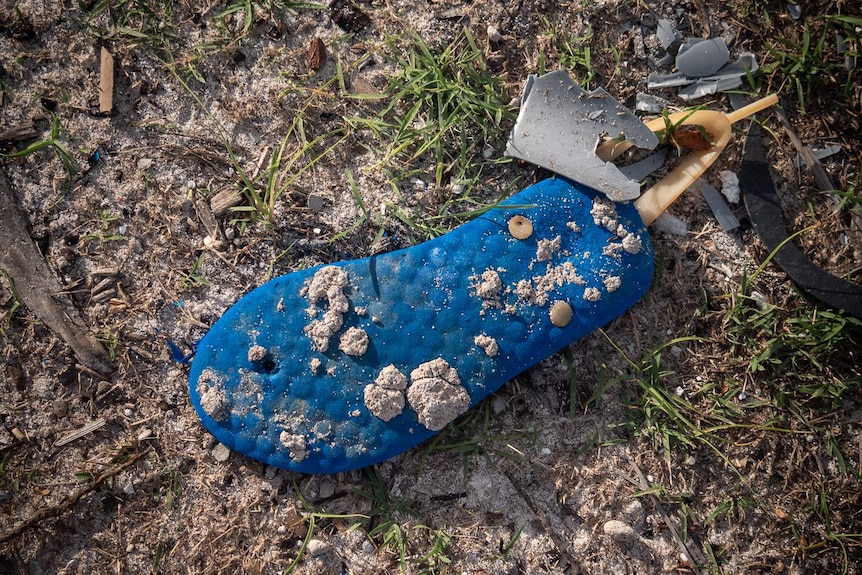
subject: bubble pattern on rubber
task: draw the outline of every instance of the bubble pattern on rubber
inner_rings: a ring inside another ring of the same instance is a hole
[[[351,305],[325,353],[318,350],[304,329],[328,310],[326,299],[311,305],[302,290],[324,265],[278,277],[249,293],[226,312],[200,341],[190,374],[190,397],[205,427],[230,448],[267,464],[304,473],[330,473],[363,467],[405,452],[436,433],[422,424],[409,401],[398,415],[386,422],[374,415],[364,401],[365,387],[374,383],[384,366],[395,366],[409,381],[412,370],[440,358],[454,369],[473,406],[513,377],[618,316],[639,300],[649,287],[653,273],[653,249],[642,221],[631,204],[613,204],[616,217],[599,225],[591,212],[604,197],[561,178],[539,182],[444,236],[413,247],[368,258],[331,264],[346,271],[349,283],[343,291]],[[359,327],[368,334],[368,349],[357,357],[339,351],[339,337],[350,327]],[[549,319],[549,307],[557,300],[566,301],[574,311],[570,324],[556,328]],[[509,234],[508,221],[519,214],[532,222],[533,234],[522,241]],[[480,298],[483,274],[501,279],[502,289]],[[477,335],[497,343],[497,353],[477,344]],[[622,249],[623,235],[642,249]],[[251,353],[255,345],[265,348],[263,360]],[[547,298],[535,298],[537,286],[546,291]]]

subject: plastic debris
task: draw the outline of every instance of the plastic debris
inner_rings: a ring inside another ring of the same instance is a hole
[[[838,153],[842,150],[842,145],[838,144],[834,144],[825,148],[815,148],[811,147],[810,149],[816,159],[822,160]],[[805,165],[805,161],[798,153],[793,163],[798,169]]]
[[[789,235],[766,157],[763,129],[754,121],[750,126],[743,153],[743,160],[740,169],[740,183],[745,192],[744,197],[745,205],[754,228],[769,253],[774,253],[774,260],[801,289],[835,309],[839,309],[858,318],[862,318],[862,286],[853,283],[833,275],[816,265],[788,239]]]
[[[627,177],[635,181],[641,181],[664,165],[667,156],[668,148],[663,147],[644,159],[629,165],[620,168],[620,171]]]
[[[506,154],[536,164],[602,192],[615,201],[635,199],[640,193],[640,183],[627,177],[614,164],[604,161],[596,155],[596,149],[603,135],[613,138],[623,137],[641,148],[654,149],[658,144],[658,138],[641,120],[601,88],[588,93],[579,87],[564,70],[559,70],[538,77],[532,74],[528,79],[524,91],[520,112],[507,144]]]
[[[636,96],[636,103],[635,107],[636,111],[644,112],[652,114],[659,114],[666,107],[668,103],[666,99],[653,95],[645,93],[638,93]]]
[[[759,69],[754,53],[743,52],[735,61],[729,62],[730,54],[724,39],[720,37],[708,39],[689,38],[679,45],[679,33],[672,28],[673,23],[667,20],[659,20],[656,36],[667,54],[653,63],[658,67],[675,64],[679,71],[665,74],[653,71],[647,78],[648,89],[657,89],[683,87],[678,94],[681,99],[688,101],[700,98],[715,93],[734,89],[742,85],[742,77]]]
[[[686,236],[688,232],[687,223],[668,212],[663,212],[654,222],[655,228],[657,232],[677,236]]]
[[[718,190],[706,182],[702,179],[698,179],[695,184],[703,196],[724,231],[730,231],[740,226],[738,219],[733,214],[729,207],[722,197]]]
[[[665,19],[659,19],[657,23],[657,30],[656,34],[663,49],[670,52],[674,43],[682,41],[682,36],[676,29],[672,21]]]
[[[802,5],[793,3],[787,3],[786,6],[788,12],[794,20],[799,20],[802,16]]]
[[[686,76],[698,78],[713,75],[728,62],[730,55],[729,51],[723,38],[704,39],[690,38],[681,46],[676,58],[676,67]]]
[[[494,209],[438,238],[403,250],[301,270],[274,279],[251,292],[224,313],[200,342],[190,373],[190,399],[205,426],[226,447],[264,463],[302,473],[333,473],[364,467],[400,454],[431,437],[453,418],[492,393],[517,374],[625,312],[643,296],[653,281],[653,253],[649,233],[633,203],[616,204],[593,190],[558,177],[542,181],[499,203]],[[353,357],[332,344],[324,353],[304,327],[334,309],[345,309],[332,334],[334,342],[354,327],[366,332],[369,342],[365,355]],[[513,238],[507,226],[516,216],[528,217],[533,233],[524,239]],[[318,294],[327,301],[317,301],[309,315],[310,300]]]

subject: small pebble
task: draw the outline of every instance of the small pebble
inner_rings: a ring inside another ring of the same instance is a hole
[[[212,455],[215,460],[220,463],[224,463],[229,458],[230,454],[230,449],[222,443],[218,443],[212,450]]]
[[[502,37],[497,28],[490,24],[487,28],[487,32],[488,40],[492,43],[496,43],[500,41]]]
[[[507,406],[507,401],[499,395],[494,395],[492,402],[492,408],[495,414],[498,414],[505,410]]]
[[[68,412],[69,405],[67,401],[63,399],[58,399],[53,402],[52,407],[52,414],[59,418],[65,417]]]
[[[329,544],[318,539],[311,539],[308,543],[306,547],[306,552],[312,557],[317,557],[321,556],[325,554],[329,551]]]
[[[610,520],[605,523],[603,527],[604,533],[613,539],[617,544],[628,544],[635,540],[637,536],[631,526],[621,521],[615,520]]]
[[[309,208],[313,213],[317,213],[321,212],[324,208],[325,204],[324,199],[320,196],[314,194],[310,194],[307,199],[307,204]]]
[[[634,499],[624,505],[622,509],[622,515],[621,519],[624,519],[627,524],[631,525],[635,531],[639,531],[643,526],[645,519],[645,515],[643,506],[640,500]]]
[[[130,479],[123,487],[123,492],[127,495],[132,495],[135,493],[135,489],[133,484],[131,480]]]
[[[319,491],[319,497],[324,499],[330,497],[334,494],[335,489],[334,484],[331,480],[327,479],[323,479],[320,484]]]
[[[147,428],[144,428],[138,435],[137,440],[141,441],[145,440],[151,437],[153,433],[151,429]]]

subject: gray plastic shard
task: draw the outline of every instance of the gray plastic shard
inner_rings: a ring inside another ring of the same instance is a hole
[[[709,76],[719,71],[729,61],[729,51],[723,38],[704,39],[690,38],[681,46],[676,58],[676,67],[685,75],[692,78]]]
[[[650,89],[655,89],[668,88],[688,85],[694,82],[695,80],[686,76],[686,75],[681,72],[677,72],[672,74],[660,74],[653,72],[647,76],[647,87]]]
[[[641,160],[632,164],[620,168],[620,171],[627,177],[633,180],[641,181],[664,165],[667,157],[668,149],[666,146],[659,148],[656,152]]]
[[[665,19],[659,19],[657,23],[657,30],[656,34],[663,49],[668,50],[673,43],[682,39],[682,35],[677,31],[672,21]]]
[[[755,55],[749,52],[743,52],[736,61],[727,64],[722,67],[713,75],[709,77],[700,78],[694,83],[687,86],[679,91],[680,98],[687,101],[699,98],[714,93],[733,89],[742,85],[742,78],[748,73],[756,72],[759,68]]]
[[[623,137],[640,148],[653,149],[659,144],[657,136],[636,116],[602,89],[586,92],[576,84],[563,69],[540,76],[530,75],[525,86],[519,115],[508,141],[506,155],[526,160],[602,192],[615,201],[632,200],[640,195],[640,184],[624,175],[614,164],[602,160],[596,154],[596,148],[602,136],[607,135],[612,138]]]
[[[724,231],[730,231],[740,226],[740,224],[737,218],[735,217],[719,191],[701,178],[697,179],[691,188],[698,189],[706,200],[718,222],[722,227]]]

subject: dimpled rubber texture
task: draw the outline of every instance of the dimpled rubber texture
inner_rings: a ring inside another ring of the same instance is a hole
[[[533,185],[448,234],[413,247],[368,258],[315,267],[281,276],[250,292],[226,312],[199,343],[190,374],[190,397],[205,427],[223,444],[260,462],[302,473],[331,473],[363,467],[401,454],[437,433],[422,424],[408,392],[391,387],[384,395],[395,400],[393,417],[385,422],[366,405],[366,391],[386,366],[394,366],[412,387],[411,372],[421,365],[442,358],[436,364],[442,387],[451,392],[460,384],[473,406],[513,377],[625,312],[646,293],[653,277],[653,248],[639,215],[631,204],[613,204],[597,193],[557,177]],[[349,306],[325,353],[307,334],[308,325],[326,315],[331,299],[309,300],[308,287],[318,271],[335,266],[347,273],[347,286],[333,290],[347,297]],[[352,326],[368,335],[367,349],[360,355],[349,355],[339,350],[339,338]],[[552,324],[549,315],[550,306],[561,299],[573,308],[572,320],[562,328]],[[522,240],[512,236],[507,222],[516,214],[532,222],[533,234]],[[442,413],[444,424],[466,410],[466,396],[453,404],[457,413]],[[606,208],[602,214],[590,214],[597,204]],[[431,416],[440,396],[431,396]],[[443,427],[438,418],[431,427]]]

